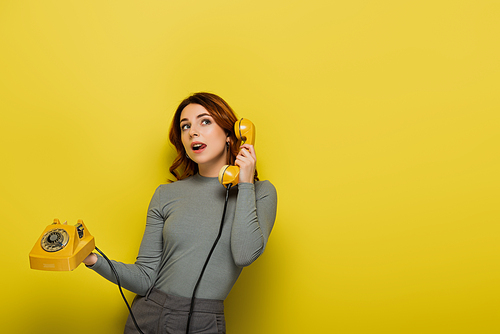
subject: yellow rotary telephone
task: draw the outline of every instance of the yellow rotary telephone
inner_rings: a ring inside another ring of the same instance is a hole
[[[76,268],[95,248],[95,242],[94,238],[87,229],[82,220],[78,220],[78,223],[74,226],[60,223],[56,218],[53,223],[46,228],[34,246],[29,255],[30,261],[30,267],[34,269],[52,271],[70,271]]]

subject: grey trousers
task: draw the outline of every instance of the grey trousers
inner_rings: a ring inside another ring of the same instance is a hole
[[[136,296],[131,308],[141,331],[146,334],[185,334],[191,299],[183,297],[172,296],[154,288],[147,297],[143,296]],[[201,299],[195,298],[194,312],[191,318],[190,329],[190,333],[197,334],[211,334],[226,333],[226,327],[224,315],[224,305],[222,300]],[[137,330],[130,315],[129,314],[125,327],[124,334],[139,334]]]

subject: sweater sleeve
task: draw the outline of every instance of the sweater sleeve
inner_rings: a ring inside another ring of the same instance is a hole
[[[119,276],[122,287],[139,295],[145,295],[150,287],[155,282],[157,273],[157,268],[161,260],[163,238],[162,233],[164,223],[164,219],[160,205],[160,194],[161,186],[156,189],[148,209],[147,220],[145,231],[141,244],[138,257],[134,264],[127,264],[111,260]],[[109,265],[105,259],[98,255],[98,261],[93,265],[88,267],[110,281],[116,284],[116,279]]]
[[[250,265],[263,253],[276,218],[277,202],[277,195],[275,187],[268,181],[263,181],[257,186],[251,183],[240,183],[238,186],[238,196],[236,206],[236,210],[231,232],[231,249],[234,261],[237,266],[242,267]]]

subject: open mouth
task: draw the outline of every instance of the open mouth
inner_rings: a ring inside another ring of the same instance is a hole
[[[198,153],[204,150],[207,146],[206,144],[200,143],[195,143],[191,145],[192,150],[194,153]]]

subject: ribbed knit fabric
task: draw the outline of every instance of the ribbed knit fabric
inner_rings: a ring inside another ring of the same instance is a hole
[[[126,264],[113,261],[118,272],[123,287],[140,295],[145,295],[153,283],[157,289],[174,296],[191,297],[193,290],[209,251],[218,233],[223,211],[226,189],[218,183],[217,178],[202,177],[198,174],[186,179],[159,186],[156,190],[149,206],[145,231],[136,264]],[[254,183],[242,183],[231,189],[222,236],[211,258],[195,297],[222,300],[226,298],[244,266],[248,266],[263,253],[276,216],[277,196],[274,186],[268,181],[258,181]],[[90,268],[116,284],[115,278],[107,262],[98,255],[98,261]]]

